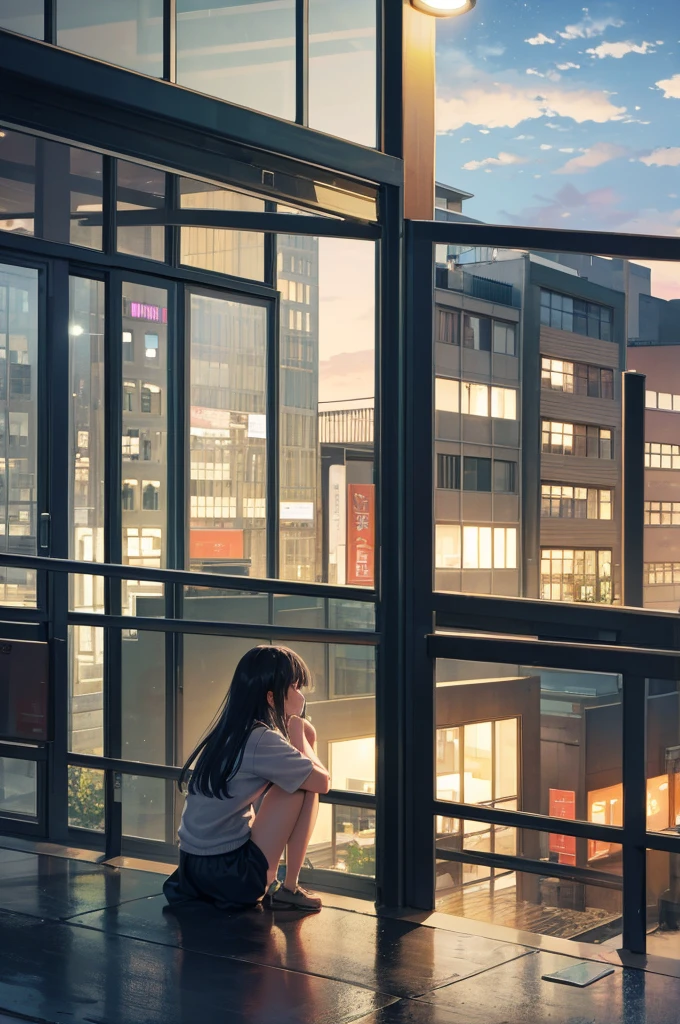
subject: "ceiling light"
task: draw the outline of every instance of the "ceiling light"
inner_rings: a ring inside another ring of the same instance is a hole
[[[417,10],[436,17],[451,17],[466,13],[472,9],[476,4],[476,0],[411,0],[412,6]]]

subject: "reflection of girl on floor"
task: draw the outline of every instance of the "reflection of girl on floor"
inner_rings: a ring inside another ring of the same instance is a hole
[[[301,716],[306,702],[301,690],[310,684],[310,673],[304,662],[290,649],[273,646],[258,646],[249,651],[238,664],[228,693],[213,727],[189,757],[180,780],[181,787],[195,761],[179,829],[180,864],[164,885],[164,894],[171,905],[197,899],[207,900],[222,909],[253,906],[268,895],[272,906],[305,910],[319,910],[322,902],[298,885],[298,878],[317,817],[319,794],[329,792],[329,773],[315,754],[316,731]],[[277,868],[285,846],[287,850],[285,883],[281,885],[276,879]]]

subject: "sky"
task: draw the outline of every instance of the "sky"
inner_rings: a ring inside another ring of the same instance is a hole
[[[476,8],[462,17],[437,21],[437,180],[475,194],[463,207],[470,216],[492,223],[592,229],[680,236],[680,0],[616,0],[584,6],[571,0],[478,0]],[[671,267],[659,268],[657,294],[672,288]]]

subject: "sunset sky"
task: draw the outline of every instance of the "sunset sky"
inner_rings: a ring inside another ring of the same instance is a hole
[[[465,16],[437,22],[437,179],[476,194],[464,207],[470,215],[488,222],[680,235],[680,2],[676,0],[617,0],[585,7],[573,0],[479,0],[475,9]]]

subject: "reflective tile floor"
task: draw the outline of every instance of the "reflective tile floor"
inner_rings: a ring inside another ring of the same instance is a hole
[[[18,1019],[79,1024],[339,1024],[357,1021],[378,1024],[601,1024],[676,1024],[680,1017],[680,979],[617,966],[613,974],[582,990],[545,981],[542,976],[569,965],[571,959],[520,945],[374,915],[369,904],[364,913],[328,906],[319,915],[301,916],[292,912],[224,914],[199,905],[168,913],[160,891],[163,877],[155,873],[0,849],[0,1024]]]

